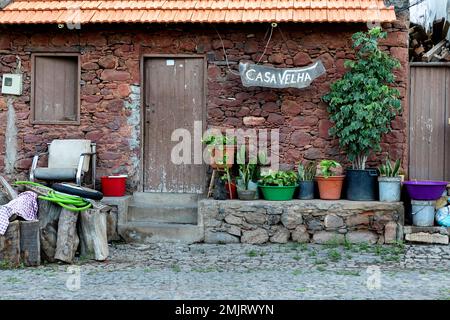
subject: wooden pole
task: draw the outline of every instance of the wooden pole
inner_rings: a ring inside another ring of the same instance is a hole
[[[80,214],[79,232],[81,245],[80,248],[81,256],[99,261],[103,261],[107,259],[109,252],[107,240],[107,225],[106,212],[94,209],[90,209],[82,212]]]
[[[62,208],[60,215],[58,224],[57,239],[55,255],[55,259],[68,263],[72,263],[77,249],[79,244],[79,239],[76,228],[77,224],[78,216],[78,212],[73,212]]]
[[[12,221],[9,225],[4,235],[0,237],[0,262],[5,263],[10,267],[16,267],[20,265],[20,226],[19,221]]]

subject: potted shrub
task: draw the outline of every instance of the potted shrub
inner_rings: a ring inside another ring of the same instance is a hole
[[[396,202],[400,201],[401,193],[401,184],[402,178],[399,174],[400,167],[401,163],[399,159],[395,161],[393,166],[388,158],[386,162],[379,167],[380,177],[378,177],[379,187],[379,195],[380,201],[387,202]]]
[[[214,169],[219,170],[223,170],[227,167],[230,168],[233,166],[236,146],[236,137],[230,137],[222,134],[218,134],[214,135],[212,134],[203,139],[202,142],[207,145],[210,156],[210,166]]]
[[[258,185],[262,192],[264,199],[274,201],[281,201],[292,200],[296,189],[298,185],[297,183],[298,179],[296,172],[292,171],[269,171],[261,174],[261,178],[258,183]]]
[[[256,197],[257,189],[257,185],[253,182],[257,169],[257,164],[258,160],[256,156],[252,157],[250,154],[247,160],[246,148],[243,144],[237,153],[237,161],[239,168],[239,179],[237,184],[237,188],[238,198],[241,200],[254,200]]]
[[[342,166],[337,162],[333,160],[323,160],[318,164],[317,171],[316,180],[318,183],[320,198],[326,200],[336,200],[340,199],[344,179],[343,170]]]
[[[298,167],[299,189],[299,199],[305,200],[314,199],[314,179],[316,175],[316,163],[311,161],[312,162],[299,163]]]
[[[381,150],[380,145],[382,135],[390,132],[392,121],[401,110],[401,103],[398,98],[400,94],[398,90],[391,87],[396,79],[392,71],[400,66],[399,61],[380,49],[378,45],[379,40],[386,37],[386,33],[378,27],[365,32],[359,32],[352,35],[353,47],[356,52],[356,61],[346,61],[345,65],[349,70],[342,78],[331,85],[331,91],[322,98],[328,105],[330,120],[335,124],[330,130],[330,135],[338,138],[341,149],[345,150],[349,159],[352,163],[352,167],[346,171],[347,179],[347,197],[351,200],[376,200],[377,173],[376,169],[366,169],[366,162],[372,151],[377,152]]]

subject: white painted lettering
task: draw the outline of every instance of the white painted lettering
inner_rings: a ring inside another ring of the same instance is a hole
[[[249,74],[252,73],[252,75],[257,72],[253,69],[249,69],[246,73],[246,77],[250,80],[254,81],[255,79],[256,78],[251,78],[253,77]]]

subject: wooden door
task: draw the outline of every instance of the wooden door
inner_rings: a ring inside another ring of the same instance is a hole
[[[410,97],[410,152],[409,179],[445,180],[450,182],[450,68],[444,64],[412,64],[411,68]]]
[[[203,193],[206,185],[206,167],[202,164],[194,164],[194,121],[200,121],[204,123],[205,102],[204,69],[204,58],[182,58],[149,58],[145,60],[145,103],[144,122],[145,126],[144,139],[143,162],[144,168],[143,173],[144,191],[153,192]],[[172,148],[180,142],[170,140],[175,129],[185,129],[190,132],[191,148],[190,163],[174,164],[171,159]]]

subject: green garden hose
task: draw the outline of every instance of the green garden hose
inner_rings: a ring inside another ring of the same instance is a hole
[[[29,181],[16,181],[14,185],[28,185],[40,188],[47,191],[47,195],[39,195],[38,197],[39,199],[49,201],[57,204],[65,209],[75,212],[83,211],[88,209],[92,207],[92,203],[89,202],[82,198],[81,197],[57,192],[50,188],[38,183]]]

